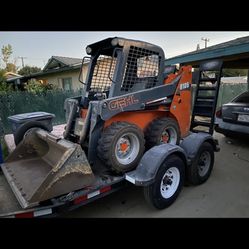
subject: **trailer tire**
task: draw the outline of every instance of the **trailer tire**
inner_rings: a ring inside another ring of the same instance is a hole
[[[179,156],[173,155],[166,159],[159,169],[156,175],[155,181],[151,185],[144,187],[144,195],[145,199],[149,204],[151,206],[158,209],[163,209],[169,206],[175,201],[179,194],[181,190],[184,183],[185,173],[185,164]],[[164,181],[167,180],[167,182]]]
[[[154,146],[159,145],[164,143],[168,143],[176,145],[178,145],[180,141],[180,130],[176,120],[172,118],[168,117],[162,117],[164,118],[159,118],[151,122],[147,129],[146,128],[145,136],[146,142],[146,146],[148,149]]]
[[[28,130],[32,128],[37,128],[35,127],[43,129],[47,131],[49,131],[49,128],[45,125],[42,123],[38,121],[28,121],[23,124],[15,131],[14,135],[14,139],[16,146],[21,142],[25,134]]]
[[[98,157],[108,166],[114,171],[118,173],[121,173],[129,171],[135,168],[143,155],[145,142],[143,133],[141,129],[135,125],[127,122],[114,122],[104,130],[98,142],[97,153]]]
[[[214,163],[214,149],[212,145],[208,142],[204,142],[199,149],[197,153],[197,155],[192,164],[188,167],[187,172],[187,178],[188,184],[197,185],[199,185],[205,182],[209,177],[212,171]]]

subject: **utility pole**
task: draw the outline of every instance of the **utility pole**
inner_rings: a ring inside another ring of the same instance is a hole
[[[207,42],[211,41],[207,38],[203,38],[202,36],[201,40],[205,41],[205,49],[207,46]]]
[[[22,61],[22,67],[24,67],[24,59],[28,58],[26,57],[19,56],[18,59],[19,57]]]

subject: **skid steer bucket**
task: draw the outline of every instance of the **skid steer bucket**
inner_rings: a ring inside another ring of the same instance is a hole
[[[25,208],[36,205],[40,202],[91,185],[94,180],[94,176],[85,154],[80,145],[57,137],[44,130],[37,128],[33,128],[26,133],[22,141],[10,155],[2,165],[2,169],[8,182],[22,207]]]

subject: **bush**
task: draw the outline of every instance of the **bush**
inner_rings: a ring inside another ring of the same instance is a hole
[[[50,84],[45,84],[41,83],[38,81],[34,79],[32,79],[28,81],[25,85],[25,90],[27,90],[27,91],[35,94],[38,93],[43,93],[49,90],[56,90],[56,87],[54,85]]]
[[[9,92],[13,91],[13,89],[11,85],[6,83],[7,82],[3,82],[1,83],[0,84],[0,92]]]
[[[1,139],[0,140],[2,152],[2,159],[4,160],[8,157],[9,153],[8,148],[3,138]]]
[[[9,92],[13,90],[12,86],[11,85],[6,83],[6,77],[4,75],[6,71],[2,69],[0,69],[0,92]]]

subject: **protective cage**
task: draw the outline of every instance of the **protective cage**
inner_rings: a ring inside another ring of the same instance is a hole
[[[110,88],[112,82],[114,71],[116,66],[117,58],[109,56],[104,55],[100,55],[95,65],[91,82],[90,91],[97,92],[107,92],[111,89]]]
[[[106,93],[107,97],[111,97],[108,96],[112,83],[115,83],[115,92],[119,94],[124,94],[127,92],[133,92],[154,87],[158,84],[159,78],[159,73],[161,58],[159,52],[147,49],[134,46],[130,46],[127,55],[123,51],[123,57],[119,56],[121,49],[117,48],[113,49],[112,55],[104,55],[100,54],[96,60],[93,56],[91,64],[93,68],[89,68],[89,73],[90,79],[88,79],[88,85],[87,90],[90,92],[97,92]],[[119,67],[118,64],[122,63],[123,59],[125,60],[124,67]],[[120,75],[124,75],[121,78]]]
[[[140,90],[139,88],[144,89],[155,87],[158,82],[159,67],[161,58],[158,52],[152,51],[147,49],[141,48],[134,46],[130,46],[129,52],[125,68],[125,72],[122,85],[121,87],[121,91],[126,92],[131,90],[138,85],[137,89]],[[140,87],[139,84],[143,84]]]

